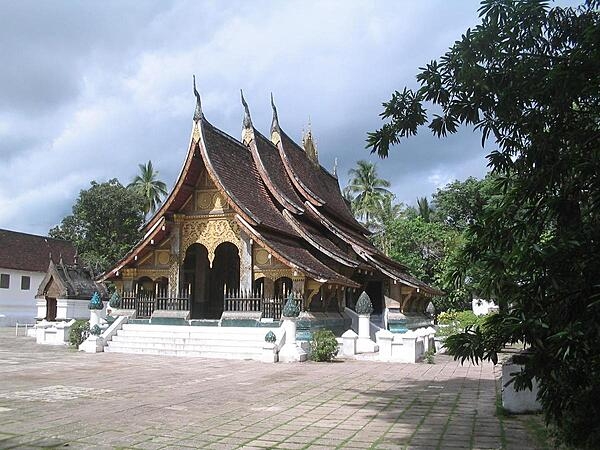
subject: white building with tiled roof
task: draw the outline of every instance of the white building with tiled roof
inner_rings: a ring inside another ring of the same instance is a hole
[[[46,273],[51,258],[58,260],[62,257],[65,263],[73,263],[76,252],[74,247],[70,242],[53,238],[0,229],[0,326],[14,326],[16,322],[34,324],[37,313],[35,296],[38,288]]]

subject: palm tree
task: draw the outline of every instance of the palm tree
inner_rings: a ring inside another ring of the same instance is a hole
[[[417,204],[419,216],[425,221],[423,222],[430,222],[430,216],[433,211],[433,210],[429,204],[428,201],[427,197],[419,197],[421,198],[417,198]]]
[[[389,255],[391,250],[390,230],[393,225],[402,215],[406,207],[401,203],[394,203],[395,197],[392,195],[384,195],[379,208],[374,214],[375,222],[372,228],[373,228],[374,233],[373,237],[375,245],[386,254]]]
[[[159,172],[155,171],[150,160],[149,160],[147,164],[139,164],[140,174],[139,173],[127,187],[133,189],[142,195],[144,199],[144,205],[143,210],[147,216],[148,214],[156,211],[157,207],[161,202],[163,197],[167,195],[167,187],[165,183],[157,179]]]
[[[371,217],[378,211],[385,196],[389,196],[393,194],[385,188],[390,187],[390,182],[384,179],[379,178],[377,172],[376,165],[363,160],[357,161],[357,167],[350,170],[349,174],[351,178],[348,185],[344,190],[347,197],[352,199],[351,203],[353,212],[360,220],[365,219],[365,224],[369,226]]]

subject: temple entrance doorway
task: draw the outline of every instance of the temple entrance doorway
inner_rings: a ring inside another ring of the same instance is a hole
[[[206,313],[208,309],[209,297],[210,269],[207,249],[203,245],[195,243],[187,249],[183,265],[183,287],[190,290],[190,318],[195,319],[206,317]]]
[[[211,271],[210,288],[210,298],[209,307],[207,313],[207,318],[215,319],[219,319],[223,312],[223,302],[225,293],[238,293],[240,285],[240,260],[238,248],[233,244],[229,242],[225,242],[216,247],[212,270]]]
[[[239,291],[240,273],[240,259],[237,247],[229,242],[222,243],[216,248],[212,268],[210,266],[206,247],[198,243],[193,244],[187,249],[183,267],[183,286],[190,290],[190,318],[195,319],[219,319],[223,311],[224,292],[235,292]]]
[[[57,302],[56,298],[46,297],[46,315],[45,319],[48,321],[54,321],[56,320],[57,312]]]
[[[381,281],[369,281],[366,286],[365,292],[369,295],[371,300],[373,308],[373,314],[377,315],[382,314],[383,310],[383,285]]]

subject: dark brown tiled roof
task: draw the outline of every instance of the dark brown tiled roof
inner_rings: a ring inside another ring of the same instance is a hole
[[[357,231],[368,232],[362,225],[358,223],[349,209],[340,192],[338,181],[330,174],[319,165],[311,162],[302,148],[297,144],[283,132],[281,132],[281,148],[284,154],[283,156],[288,158],[293,173],[289,176],[294,176],[301,181],[306,188],[324,202],[323,208],[331,215]]]
[[[325,230],[319,229],[306,221],[295,218],[290,214],[284,211],[284,217],[305,240],[316,249],[333,259],[337,260],[343,264],[350,267],[354,267],[358,266],[358,261],[337,246],[327,235],[328,234]]]
[[[325,222],[324,226],[329,229],[335,234],[338,235],[336,228],[339,232],[340,237],[347,236],[354,242],[366,251],[370,253],[376,253],[378,251],[368,239],[362,234],[358,233],[353,229],[351,229],[346,225],[329,216],[323,214],[318,208],[307,205],[306,210],[306,216],[316,222],[321,223]],[[342,239],[348,242],[349,239],[344,238]]]
[[[285,167],[281,159],[278,149],[273,145],[271,141],[254,129],[256,147],[259,159],[258,163],[265,167],[269,180],[265,180],[265,184],[270,181],[274,189],[295,207],[293,212],[303,212],[303,201],[298,195],[286,173]]]
[[[74,299],[91,299],[94,292],[98,292],[103,300],[108,300],[108,294],[104,284],[93,281],[92,275],[89,270],[75,264],[54,263],[50,262],[45,278],[40,285],[36,296],[43,298],[52,279],[59,285],[62,291],[61,298]]]
[[[216,176],[216,181],[217,186],[221,185],[227,195],[248,215],[262,225],[296,237],[296,234],[289,224],[284,220],[280,212],[274,204],[272,199],[257,170],[250,151],[239,142],[214,127],[203,118],[202,138],[208,159],[206,165],[209,172],[213,171],[212,176]]]
[[[353,287],[358,287],[357,283],[340,274],[329,267],[316,258],[305,248],[299,243],[268,232],[261,232],[260,236],[268,247],[285,259],[307,273],[312,277],[316,279],[324,279],[331,283],[335,283]]]
[[[0,268],[38,272],[46,272],[49,265],[51,254],[53,259],[58,261],[61,255],[65,263],[73,263],[76,253],[76,251],[72,243],[67,241],[43,236],[29,234],[7,230],[0,230]]]

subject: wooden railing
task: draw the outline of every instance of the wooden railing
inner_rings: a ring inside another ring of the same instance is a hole
[[[226,312],[262,312],[262,317],[277,320],[281,318],[284,305],[287,301],[287,297],[274,297],[262,298],[259,293],[253,293],[249,291],[239,291],[237,292],[226,292],[224,299],[223,310]],[[302,309],[302,297],[300,293],[292,293],[293,297],[301,311]]]
[[[136,318],[150,318],[155,310],[189,311],[190,303],[190,299],[189,290],[185,290],[181,291],[179,296],[175,297],[171,297],[166,289],[164,290],[157,289],[155,292],[144,291],[140,292],[130,291],[121,293],[121,308],[124,309],[136,310]]]

